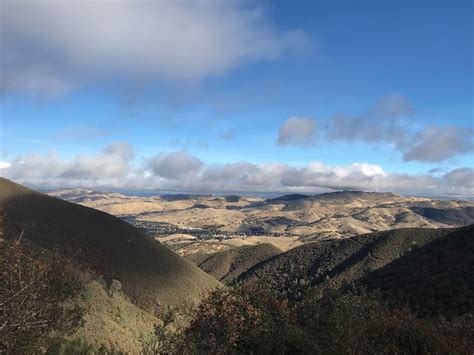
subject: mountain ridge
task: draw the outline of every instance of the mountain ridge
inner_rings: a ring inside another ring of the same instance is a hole
[[[238,277],[239,282],[248,282],[257,280],[268,284],[272,287],[283,292],[289,291],[290,295],[298,298],[299,286],[309,284],[317,288],[338,288],[345,284],[351,283],[371,272],[381,268],[415,249],[460,230],[472,235],[474,231],[474,225],[458,229],[400,229],[357,236],[350,238],[316,242],[296,247],[259,264],[249,270]]]
[[[182,284],[187,284],[186,291],[181,294],[182,302],[197,302],[208,285],[209,289],[218,285],[214,279],[134,227],[120,219],[103,212],[45,195],[26,188],[0,177],[0,206],[6,213],[4,238],[14,238],[24,231],[24,237],[40,247],[52,250],[58,250],[68,256],[74,256],[82,266],[109,279],[118,279],[123,285],[124,292],[135,302],[143,307],[152,306],[155,302],[174,305],[178,300],[175,295],[182,290]]]

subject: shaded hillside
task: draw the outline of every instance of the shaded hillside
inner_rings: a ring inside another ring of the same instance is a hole
[[[383,267],[374,271],[361,279],[360,283],[370,290],[379,289],[384,297],[395,301],[399,304],[409,304],[425,313],[436,314],[442,314],[452,316],[465,314],[474,311],[474,224],[452,232],[433,241],[405,255]]]
[[[474,222],[474,207],[466,206],[468,207],[454,208],[449,209],[447,208],[438,208],[416,207],[411,208],[412,211],[425,218],[429,220],[448,225],[455,226],[463,226]]]
[[[239,202],[241,200],[240,196],[234,195],[226,195],[228,196],[224,196],[225,201],[227,202],[236,203],[234,202]]]
[[[163,195],[159,196],[164,200],[171,201],[177,201],[190,200],[201,197],[210,197],[210,195],[202,195],[184,194],[165,194],[167,195]]]
[[[28,189],[0,177],[0,206],[5,212],[5,238],[17,238],[24,229],[24,238],[41,248],[51,251],[56,251],[76,261],[80,270],[89,270],[93,275],[102,276],[109,282],[114,278],[122,283],[124,293],[137,305],[147,308],[159,304],[193,303],[198,301],[206,289],[215,287],[219,283],[191,263],[183,259],[126,222],[102,212],[54,198]]]
[[[222,282],[231,283],[237,279],[240,275],[261,262],[281,253],[283,252],[276,247],[270,244],[257,244],[259,245],[247,246],[243,246],[223,251],[210,255],[202,255],[200,258],[196,255],[190,255],[191,259],[203,270]]]
[[[285,195],[274,198],[267,200],[268,203],[279,202],[287,201],[291,201],[295,200],[304,199],[310,197],[309,195],[299,194],[288,194],[290,195]]]
[[[293,199],[286,201],[284,209],[289,211],[310,208],[314,206],[323,206],[327,204],[338,206],[352,205],[356,207],[365,207],[378,205],[387,203],[402,202],[407,201],[410,199],[391,193],[363,192],[364,191],[339,191],[335,192],[325,193],[312,196],[308,196],[305,198]]]
[[[390,192],[372,192],[353,190],[345,190],[341,191],[331,192],[314,195],[313,198],[315,200],[328,200],[332,201],[337,200],[345,200],[349,199],[351,200],[355,199],[372,200],[396,200],[400,199],[404,200],[404,197]]]
[[[328,287],[337,288],[344,284],[353,282],[363,276],[388,264],[394,260],[413,250],[450,233],[453,229],[401,229],[364,235],[338,240],[316,242],[297,247],[255,266],[238,279],[242,282],[256,280],[269,283],[272,287],[295,298],[300,297],[300,290],[306,288],[308,284],[323,289]]]

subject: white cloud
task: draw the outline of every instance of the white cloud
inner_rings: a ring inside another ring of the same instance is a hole
[[[78,186],[87,187],[100,186],[119,187],[125,185],[132,174],[131,165],[131,161],[133,158],[133,148],[128,143],[122,142],[117,142],[106,147],[100,152],[90,155],[79,155],[69,160],[61,159],[56,153],[52,152],[45,154],[28,154],[17,158],[9,162],[10,166],[2,169],[1,173],[5,177],[21,183],[42,186]]]
[[[302,146],[314,144],[316,139],[317,129],[316,124],[314,120],[309,118],[295,117],[289,117],[284,123],[279,130],[279,134],[277,142],[281,145],[300,145]]]
[[[11,167],[11,163],[2,161],[0,161],[0,169],[4,169],[9,168]]]
[[[404,161],[441,162],[456,156],[472,152],[474,148],[473,139],[474,130],[470,128],[462,128],[449,125],[441,126],[429,126],[418,130],[413,127],[407,118],[412,117],[414,113],[413,108],[406,98],[397,94],[384,96],[370,108],[365,114],[355,117],[350,117],[340,113],[331,118],[326,133],[326,139],[330,142],[338,141],[347,142],[362,142],[370,144],[389,144],[402,153]]]
[[[243,63],[262,60],[270,60],[289,53],[308,44],[308,37],[300,30],[278,31],[267,19],[262,9],[247,2],[211,0],[162,0],[68,1],[4,0],[0,9],[2,55],[2,91],[25,91],[49,95],[59,95],[76,86],[100,78],[118,78],[142,81],[161,79],[198,79],[206,76],[221,74]]]
[[[167,179],[176,179],[190,176],[192,174],[197,174],[203,165],[203,162],[197,158],[183,151],[179,151],[177,152],[165,152],[152,157],[148,161],[147,166],[155,176]]]
[[[345,166],[339,166],[331,167],[319,162],[313,162],[302,168],[289,168],[282,177],[281,184],[284,186],[298,188],[322,187],[332,189],[372,189],[376,190],[380,181],[387,179],[390,176],[380,166],[367,163],[355,163]]]
[[[472,194],[474,190],[474,169],[470,168],[459,168],[451,171],[444,175],[443,178],[446,186],[452,190],[451,193],[454,194]]]
[[[225,191],[254,191],[270,191],[274,188],[279,185],[281,176],[288,167],[284,164],[254,164],[247,162],[237,162],[235,163],[229,163],[222,165],[215,164],[206,167],[201,176],[199,188],[210,190],[215,189]]]
[[[62,159],[53,153],[21,156],[11,161],[0,171],[2,176],[19,182],[38,186],[61,187],[107,187],[193,191],[200,192],[234,192],[238,191],[259,192],[317,192],[346,189],[373,191],[389,191],[397,193],[419,195],[439,195],[450,194],[474,196],[474,169],[465,167],[453,170],[443,175],[421,174],[415,175],[388,173],[379,165],[360,162],[342,166],[330,166],[318,161],[313,161],[302,167],[297,167],[276,163],[255,164],[248,162],[239,162],[224,164],[206,164],[198,158],[183,151],[161,153],[144,160],[141,165],[133,161],[133,148],[124,143],[110,145],[100,152],[90,155],[80,155],[69,160]]]
[[[408,130],[405,124],[401,125],[400,120],[413,114],[413,110],[410,103],[404,96],[397,94],[391,94],[381,98],[362,115],[355,117],[350,117],[341,113],[337,114],[330,120],[328,129],[326,133],[326,138],[330,141],[342,141],[351,142],[360,141],[370,143],[394,143],[397,147],[404,144]]]
[[[382,119],[390,119],[388,118],[396,119],[402,117],[410,116],[413,112],[413,108],[411,104],[406,97],[397,93],[384,96],[374,104],[374,106],[368,111],[367,116],[371,116],[379,120]]]
[[[110,155],[117,156],[124,160],[125,161],[129,161],[134,157],[135,153],[134,147],[130,144],[126,142],[115,142],[110,144],[104,148],[104,152],[106,155]]]
[[[436,162],[444,160],[456,155],[472,152],[474,147],[473,140],[473,129],[462,129],[457,127],[449,126],[440,127],[432,126],[426,128],[415,136],[412,142],[405,148],[404,159],[407,161],[414,160]]]

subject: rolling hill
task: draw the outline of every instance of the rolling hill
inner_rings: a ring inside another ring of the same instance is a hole
[[[467,225],[473,222],[474,218],[474,207],[468,206],[464,208],[454,208],[456,209],[442,208],[416,207],[411,208],[412,211],[425,218],[448,226],[451,225]]]
[[[58,253],[69,259],[86,279],[85,293],[80,301],[87,309],[85,328],[81,332],[88,335],[90,341],[114,341],[114,346],[129,351],[137,351],[129,344],[138,344],[138,338],[131,339],[133,326],[121,331],[123,325],[115,319],[118,310],[122,309],[125,314],[129,314],[129,325],[138,322],[150,331],[156,320],[152,313],[160,306],[179,306],[185,304],[196,304],[208,290],[219,286],[219,282],[201,270],[194,264],[187,261],[131,225],[109,214],[39,193],[0,177],[0,210],[3,210],[3,238],[9,240],[18,239],[22,234],[22,244],[48,254]],[[110,285],[114,279],[120,281],[122,292],[117,297],[109,298],[105,288],[99,285],[98,279]]]
[[[369,290],[378,290],[386,299],[391,300],[399,305],[409,304],[424,314],[435,315],[454,316],[461,315],[474,311],[474,226],[471,225],[451,232],[432,241],[404,255],[383,267],[373,271],[360,279],[357,284],[364,286]]]
[[[283,252],[272,244],[257,244],[257,245],[236,247],[209,255],[205,254],[191,254],[187,259],[194,261],[200,268],[220,281],[226,283],[231,283],[237,279],[237,277],[248,270],[261,262],[269,259]]]
[[[179,301],[184,302],[197,301],[202,292],[217,285],[215,281],[197,268],[129,224],[117,218],[102,212],[58,199],[30,190],[5,179],[0,179],[0,206],[5,212],[5,236],[11,238],[16,237],[24,228],[24,236],[40,247],[52,250],[57,250],[67,255],[73,255],[81,266],[107,278],[117,279],[122,282],[124,291],[131,299],[142,305],[156,302],[174,304]]]
[[[337,240],[317,242],[300,246],[272,258],[257,265],[241,275],[238,279],[241,282],[255,281],[267,283],[272,287],[295,298],[301,297],[300,290],[310,285],[317,289],[334,288],[336,289],[344,285],[353,283],[377,270],[382,268],[397,260],[402,260],[403,256],[411,253],[415,250],[443,238],[449,239],[450,235],[457,233],[457,229],[402,229],[375,233]],[[474,226],[462,229],[467,236],[472,237]],[[417,267],[412,263],[413,272]]]
[[[446,201],[417,197],[402,196],[391,193],[352,191],[341,191],[314,195],[292,194],[270,199],[264,199],[255,197],[188,195],[139,197],[122,195],[115,193],[102,193],[83,190],[66,190],[49,193],[55,196],[122,217],[133,217],[138,222],[165,223],[176,228],[198,228],[229,235],[233,234],[287,236],[296,236],[304,242],[325,239],[344,238],[373,232],[404,228],[437,228],[460,227],[474,223],[474,203],[456,200]],[[182,233],[180,230],[172,233]]]

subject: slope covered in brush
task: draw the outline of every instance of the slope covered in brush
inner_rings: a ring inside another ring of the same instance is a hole
[[[399,305],[408,304],[424,313],[435,314],[442,314],[446,316],[455,316],[474,311],[474,224],[454,231],[404,255],[383,267],[374,271],[361,279],[360,284],[371,290],[379,290],[386,299],[394,301]]]
[[[202,260],[196,260],[197,265],[203,270],[224,283],[231,283],[239,277],[240,275],[256,265],[283,252],[272,244],[258,244],[251,246],[243,246],[215,253],[209,256],[203,257]]]
[[[4,228],[4,237],[12,239],[23,233],[23,238],[28,240],[36,246],[51,252],[58,252],[74,260],[79,269],[89,271],[95,275],[104,277],[108,281],[115,279],[121,282],[125,294],[136,304],[145,308],[158,304],[176,305],[182,303],[196,303],[206,290],[217,286],[218,282],[191,263],[185,260],[129,224],[109,214],[54,198],[31,190],[0,177],[0,208],[5,211]]]
[[[261,263],[242,275],[238,280],[245,282],[256,280],[269,283],[272,287],[291,296],[298,297],[300,290],[306,288],[308,284],[323,289],[328,287],[337,288],[345,284],[351,283],[373,271],[381,268],[411,251],[450,233],[453,229],[399,229],[383,232],[374,233],[338,240],[322,241],[304,245],[297,247],[266,261]]]

